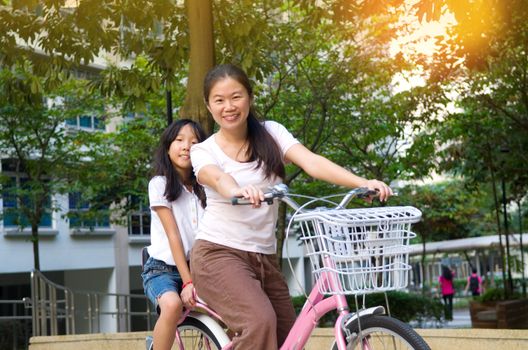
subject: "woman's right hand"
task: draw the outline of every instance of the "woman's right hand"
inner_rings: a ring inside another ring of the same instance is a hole
[[[192,283],[188,283],[183,289],[180,294],[181,299],[185,307],[192,310],[196,305],[195,295],[194,291],[194,287]]]
[[[264,201],[264,192],[260,189],[253,185],[247,185],[245,186],[236,188],[233,192],[233,196],[231,197],[236,197],[243,198],[247,200],[251,203],[253,208],[258,208],[261,206],[261,202]]]

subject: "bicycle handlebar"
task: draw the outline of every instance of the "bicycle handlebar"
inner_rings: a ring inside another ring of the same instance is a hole
[[[264,201],[270,205],[273,204],[274,199],[280,199],[295,210],[299,210],[300,205],[288,195],[289,189],[287,185],[281,183],[274,186],[264,193]],[[374,197],[379,195],[378,191],[367,189],[369,188],[361,187],[349,191],[335,208],[336,209],[344,209],[353,198],[359,198],[361,199],[369,197]],[[231,200],[232,205],[251,205],[252,203],[246,199],[237,197],[233,197]]]

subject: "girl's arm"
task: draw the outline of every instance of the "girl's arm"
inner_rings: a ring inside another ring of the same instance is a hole
[[[381,201],[385,201],[392,193],[391,188],[381,181],[375,180],[368,180],[354,174],[324,157],[314,153],[301,144],[296,144],[289,148],[285,155],[285,159],[292,162],[301,168],[309,175],[317,179],[325,181],[333,184],[350,188],[362,187],[366,187],[370,189],[379,191],[379,196]]]
[[[155,210],[159,217],[169,242],[170,249],[180,275],[184,284],[191,281],[191,274],[187,262],[179,230],[175,219],[171,209],[163,206],[157,206],[152,209]],[[192,283],[189,283],[181,292],[182,301],[186,307],[194,307],[196,302],[194,301]]]
[[[218,166],[212,165],[206,165],[201,169],[197,175],[198,180],[201,184],[209,186],[223,197],[228,199],[234,197],[242,197],[250,200],[254,207],[260,206],[260,202],[264,200],[264,194],[262,190],[252,185],[241,187],[232,176],[222,171]]]

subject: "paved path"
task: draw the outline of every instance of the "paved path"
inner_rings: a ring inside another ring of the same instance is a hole
[[[471,322],[469,310],[468,308],[465,308],[461,309],[454,309],[453,312],[453,319],[452,321],[448,321],[444,324],[442,328],[471,328]]]
[[[461,309],[453,309],[453,320],[442,323],[430,322],[423,324],[419,324],[411,321],[410,325],[414,328],[426,328],[443,329],[441,328],[448,329],[456,329],[471,328],[471,322],[469,310],[470,309],[466,308]]]

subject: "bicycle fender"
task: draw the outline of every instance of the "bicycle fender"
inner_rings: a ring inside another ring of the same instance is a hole
[[[202,313],[194,312],[194,311],[189,313],[188,317],[191,317],[197,319],[207,326],[213,333],[217,338],[222,348],[228,344],[231,341],[227,335],[225,331],[218,323],[215,319],[209,316]]]
[[[346,329],[347,326],[352,322],[356,320],[360,317],[366,315],[380,315],[385,314],[385,308],[382,306],[376,306],[374,307],[373,307],[361,310],[360,309],[358,313],[353,313],[349,314],[350,316],[351,317],[343,318],[342,329]]]

